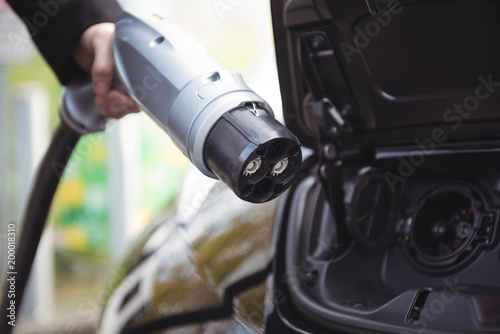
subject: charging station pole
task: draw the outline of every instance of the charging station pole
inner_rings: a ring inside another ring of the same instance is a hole
[[[50,140],[49,111],[49,101],[48,92],[42,84],[34,82],[26,82],[15,88],[15,108],[17,128],[16,142],[19,146],[17,157],[19,174],[17,184],[20,195],[16,207],[17,216],[21,217],[26,209],[27,203],[27,196],[30,192],[33,185],[37,169],[48,147]],[[43,321],[50,318],[54,305],[54,269],[53,256],[54,252],[52,226],[48,225],[40,242],[35,260],[32,269],[25,296],[25,300],[22,306],[22,312],[36,321]]]

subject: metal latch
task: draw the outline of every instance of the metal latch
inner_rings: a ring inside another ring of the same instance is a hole
[[[335,106],[331,100],[327,98],[324,98],[320,100],[313,103],[313,111],[314,109],[317,118],[326,121],[319,125],[325,130],[327,134],[336,136],[341,132],[345,132],[349,133],[353,131],[353,128],[350,122],[346,119],[345,115],[349,114],[351,111],[351,106],[347,104],[340,110]]]

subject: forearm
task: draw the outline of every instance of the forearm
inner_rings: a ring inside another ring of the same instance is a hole
[[[63,84],[67,83],[72,77],[81,71],[80,67],[74,61],[72,52],[84,31],[89,27],[99,22],[112,22],[122,10],[115,0],[7,0],[26,25],[33,40],[42,54]]]

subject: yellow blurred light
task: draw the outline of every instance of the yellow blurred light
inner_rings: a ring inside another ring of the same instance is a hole
[[[83,195],[85,186],[82,178],[78,177],[74,177],[70,179],[66,180],[61,183],[58,191],[56,200],[59,205],[67,207],[71,207],[80,206],[83,201]]]
[[[61,228],[60,233],[62,237],[63,241],[61,243],[66,249],[72,251],[83,252],[88,249],[88,237],[85,231],[80,227],[75,225]]]

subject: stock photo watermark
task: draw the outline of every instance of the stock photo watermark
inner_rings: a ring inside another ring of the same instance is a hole
[[[70,2],[70,0],[39,0],[37,3],[40,9],[33,14],[31,18],[27,18],[24,16],[21,18],[24,23],[28,29],[30,36],[35,37],[39,33],[40,29],[44,28],[51,21],[49,20],[53,18],[60,12],[60,7]]]
[[[127,281],[127,278],[124,279],[124,273],[120,270],[113,270],[107,287],[103,287],[97,294],[91,297],[88,297],[86,301],[82,302],[78,305],[76,310],[78,321],[68,321],[65,325],[64,334],[76,334],[82,332],[82,325],[88,324],[92,325],[96,325],[102,313],[102,311],[108,299],[112,294],[114,290],[110,287],[118,285],[118,283]]]
[[[380,13],[366,23],[362,28],[355,26],[353,30],[354,34],[353,41],[354,45],[344,41],[339,44],[340,48],[348,64],[352,62],[352,56],[356,54],[361,54],[362,50],[363,49],[369,46],[373,39],[377,37],[392,21],[393,16],[401,13],[404,8],[398,0],[393,0],[388,3],[386,11]]]
[[[418,147],[410,153],[407,158],[398,155],[399,164],[397,169],[397,173],[387,170],[384,174],[385,179],[391,190],[394,192],[398,183],[403,183],[415,172],[417,167],[421,166],[425,162],[427,157],[433,154],[436,150],[437,145],[445,143],[448,139],[448,134],[443,127],[437,127],[433,129],[428,137],[421,139],[415,139],[414,144]],[[500,81],[494,81],[493,75],[489,73],[486,77],[481,75],[476,78],[480,82],[476,87],[474,93],[465,97],[461,103],[456,103],[444,112],[442,116],[442,121],[449,126],[452,131],[458,130],[462,125],[463,121],[469,118],[473,113],[479,109],[481,102],[487,100],[494,93],[500,91]]]
[[[224,20],[226,15],[226,14],[230,13],[236,9],[237,7],[243,3],[243,0],[217,0],[213,2],[213,6],[215,11],[217,15],[220,20]]]
[[[459,284],[457,276],[452,281],[446,278],[443,282],[445,287],[437,294],[433,294],[433,297],[430,301],[426,301],[426,306],[422,308],[417,319],[409,321],[409,324],[418,328],[417,332],[421,333],[425,332],[430,326],[434,322],[438,319],[438,317],[444,313],[448,305],[454,303],[457,299],[468,287],[464,285]],[[409,334],[407,331],[403,331],[399,334]]]
[[[3,296],[3,298],[7,298],[9,301],[7,309],[7,320],[9,325],[14,327],[16,324],[16,316],[17,312],[16,299],[16,278],[17,274],[16,267],[16,245],[17,227],[15,223],[12,222],[7,225],[7,250],[6,254],[7,270],[7,276],[5,284],[7,284],[8,289],[7,296]]]

